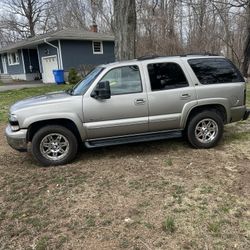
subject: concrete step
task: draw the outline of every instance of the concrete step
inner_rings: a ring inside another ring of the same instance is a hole
[[[10,75],[6,74],[0,74],[0,81],[4,83],[9,83],[13,82],[13,80]]]
[[[4,83],[9,83],[13,81],[12,77],[8,74],[0,74],[0,81]]]
[[[8,74],[0,74],[0,79],[5,80],[12,80],[11,76]]]

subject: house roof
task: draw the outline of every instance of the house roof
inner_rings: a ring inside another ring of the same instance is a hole
[[[70,28],[70,29],[61,30],[54,32],[52,32],[30,38],[25,39],[9,45],[0,49],[0,53],[2,53],[22,48],[27,48],[35,46],[44,42],[44,38],[46,41],[63,40],[93,40],[110,41],[114,41],[114,36],[106,34],[93,32],[88,31],[79,29],[74,29]]]

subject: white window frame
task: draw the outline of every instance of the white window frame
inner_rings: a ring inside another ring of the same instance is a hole
[[[92,44],[93,54],[103,54],[103,42],[101,41],[92,41]],[[94,43],[100,43],[100,51],[99,52],[95,51],[95,48]]]
[[[16,51],[17,52],[12,52],[7,54],[8,64],[10,66],[15,65],[19,65],[20,64],[20,60],[18,52]],[[15,54],[16,60],[17,58],[16,62],[13,62],[13,58],[12,55]]]

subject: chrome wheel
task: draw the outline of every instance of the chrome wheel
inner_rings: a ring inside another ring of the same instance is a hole
[[[216,137],[218,133],[218,126],[216,122],[212,119],[207,118],[198,122],[195,128],[195,136],[198,141],[202,143],[209,143],[213,141]]]
[[[69,150],[69,142],[67,138],[61,134],[57,133],[52,133],[47,135],[41,140],[40,147],[40,151],[43,156],[44,157],[49,160],[56,161],[57,161],[63,158],[68,154]]]

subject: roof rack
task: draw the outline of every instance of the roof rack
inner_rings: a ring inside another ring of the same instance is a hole
[[[143,60],[154,59],[162,56],[156,55],[146,55],[144,56],[138,57],[137,60],[139,61]]]
[[[179,57],[196,56],[220,56],[217,54],[206,52],[196,52],[198,53],[194,53],[180,54],[174,55],[160,56],[155,54],[142,56],[137,58],[138,61],[148,60],[151,59],[167,57],[175,57],[179,56]]]
[[[191,56],[220,56],[218,54],[207,52],[201,53],[203,52],[199,52],[197,53],[189,53],[180,55],[178,55],[182,57]]]

